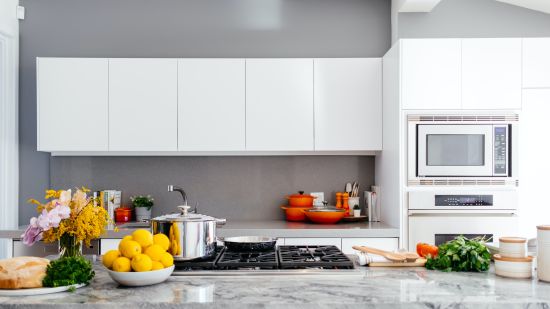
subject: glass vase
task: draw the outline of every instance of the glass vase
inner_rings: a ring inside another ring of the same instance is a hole
[[[82,241],[78,241],[76,237],[73,235],[68,234],[64,234],[60,237],[59,241],[60,255],[61,258],[68,257],[73,257],[82,256]]]

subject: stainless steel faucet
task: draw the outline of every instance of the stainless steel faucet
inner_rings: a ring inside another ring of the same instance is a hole
[[[183,188],[176,186],[172,185],[168,185],[168,192],[172,192],[176,191],[181,193],[183,200],[183,205],[186,206],[188,205],[187,199],[187,195]]]

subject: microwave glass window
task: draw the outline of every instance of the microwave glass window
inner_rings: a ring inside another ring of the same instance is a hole
[[[485,136],[482,134],[428,134],[426,137],[426,166],[483,166],[485,163]]]

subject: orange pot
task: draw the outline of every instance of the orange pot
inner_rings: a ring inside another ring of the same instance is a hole
[[[304,194],[304,191],[299,191],[298,194],[293,194],[285,197],[288,199],[289,205],[291,207],[312,207],[313,205],[313,200],[317,197],[315,197],[311,195]]]
[[[306,215],[304,211],[305,210],[310,209],[310,207],[293,207],[281,206],[281,209],[285,210],[286,220],[289,221],[305,221],[306,219]]]
[[[331,208],[328,209],[326,208],[324,209],[314,209],[302,210],[308,219],[315,223],[326,224],[333,224],[338,222],[345,217],[345,210],[341,209]]]

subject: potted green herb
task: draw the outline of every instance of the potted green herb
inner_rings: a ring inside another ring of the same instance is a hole
[[[138,196],[134,196],[130,197],[131,202],[135,209],[136,213],[136,221],[143,221],[151,219],[151,209],[154,204],[154,199],[149,195],[145,196],[139,195]]]

